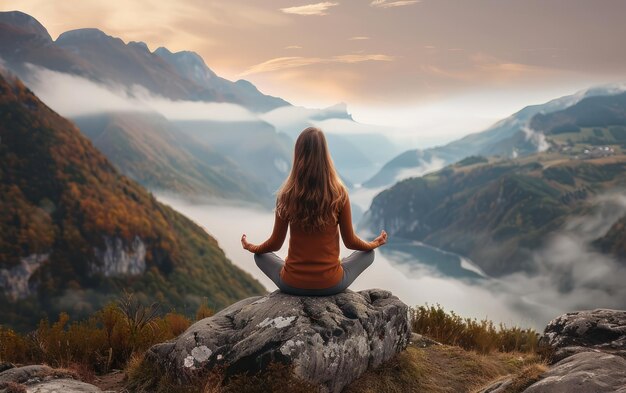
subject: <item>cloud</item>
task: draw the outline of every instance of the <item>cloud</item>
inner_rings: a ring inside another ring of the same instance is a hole
[[[525,139],[533,144],[537,147],[537,152],[542,152],[548,150],[550,146],[544,134],[540,132],[538,132],[527,126],[521,127],[525,135]]]
[[[548,321],[566,312],[598,308],[624,309],[626,305],[626,265],[610,255],[602,254],[593,247],[593,241],[604,235],[615,222],[626,214],[626,194],[617,192],[598,197],[590,202],[593,207],[591,213],[570,217],[559,230],[554,231],[545,240],[544,245],[529,253],[529,266],[526,271],[495,278],[488,277],[479,280],[453,279],[440,273],[424,271],[422,264],[414,262],[415,256],[404,265],[411,267],[406,276],[422,279],[429,276],[440,277],[442,285],[456,284],[460,295],[468,298],[468,303],[473,304],[486,298],[500,309],[496,311],[491,309],[492,305],[483,307],[490,314],[486,316],[496,321],[505,319],[503,311],[514,315],[512,322],[518,326],[527,326],[542,330]],[[442,292],[435,287],[436,301],[444,304],[450,301],[441,297]],[[466,309],[461,308],[454,311],[466,313]]]
[[[275,71],[324,63],[356,63],[368,61],[393,61],[396,57],[382,54],[349,54],[345,55],[339,55],[328,58],[310,57],[282,57],[271,59],[251,67],[238,75],[238,77],[243,77],[248,75]]]
[[[414,177],[420,177],[433,172],[437,171],[441,169],[445,166],[445,161],[437,157],[433,157],[429,160],[420,159],[421,163],[417,167],[404,168],[399,171],[398,172],[395,177],[395,182],[399,182],[399,181]]]
[[[287,46],[283,49],[302,49],[302,46],[296,45],[289,45],[291,46]]]
[[[307,16],[314,15],[320,16],[327,15],[326,11],[331,7],[336,6],[340,3],[333,2],[319,2],[321,3],[307,4],[308,5],[289,7],[279,9],[283,12],[288,14],[305,15]]]
[[[221,122],[248,122],[263,121],[271,124],[278,130],[284,130],[295,125],[299,126],[305,123],[314,124],[316,117],[325,110],[292,106],[280,107],[266,113],[253,113],[246,108],[237,104],[199,101],[172,100],[152,93],[140,85],[124,86],[110,82],[106,83],[96,82],[79,76],[59,72],[28,64],[31,73],[25,82],[45,104],[62,115],[71,118],[108,112],[132,111],[139,112],[156,112],[171,120],[207,120]],[[371,126],[346,120],[335,119],[340,123],[323,123],[329,130],[338,133],[373,133],[382,131],[381,126]]]
[[[153,94],[141,86],[135,85],[128,87],[111,83],[107,84],[98,83],[78,76],[58,72],[35,66],[29,65],[31,76],[25,81],[28,85],[42,101],[63,116],[72,117],[107,112],[124,111],[157,112],[171,120],[209,120],[225,122],[232,122],[257,121],[257,117],[247,109],[237,104],[195,101],[174,101],[164,97]]]
[[[592,213],[573,217],[568,220],[561,229],[550,236],[543,247],[532,254],[532,263],[536,270],[535,274],[519,273],[504,277],[492,286],[493,292],[506,291],[510,302],[518,310],[531,314],[540,320],[546,321],[562,313],[576,310],[602,307],[623,309],[626,305],[626,266],[609,255],[600,253],[591,245],[594,240],[605,235],[615,222],[626,214],[626,194],[616,192],[599,196],[592,201],[595,207]]]
[[[370,4],[370,6],[380,8],[390,8],[410,5],[415,4],[420,2],[422,0],[401,0],[397,1],[377,0],[373,0]]]
[[[371,38],[367,36],[353,36],[355,37],[350,37],[349,40],[368,40]]]
[[[553,69],[519,63],[516,63],[479,52],[469,53],[460,48],[449,48],[448,51],[458,54],[458,62],[452,66],[447,66],[436,64],[423,64],[418,67],[423,73],[432,75],[445,80],[470,84],[477,80],[488,81],[498,83],[506,83],[532,78],[538,80],[549,75],[555,75],[559,72]]]

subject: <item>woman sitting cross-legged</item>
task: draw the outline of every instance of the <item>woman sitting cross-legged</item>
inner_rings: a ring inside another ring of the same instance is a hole
[[[386,243],[387,235],[384,229],[374,241],[365,242],[355,234],[352,226],[350,202],[347,189],[337,174],[322,130],[310,126],[300,134],[296,142],[291,172],[278,192],[276,206],[274,227],[270,238],[258,245],[248,242],[244,233],[241,239],[243,248],[253,253],[257,266],[285,293],[307,296],[316,295],[322,296],[331,295],[344,291],[374,260],[374,249]],[[274,253],[282,247],[289,226],[290,232],[288,255],[284,261]],[[339,231],[346,247],[357,251],[339,260]]]

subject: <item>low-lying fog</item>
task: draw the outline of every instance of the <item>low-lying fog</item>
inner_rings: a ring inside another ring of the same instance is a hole
[[[354,291],[370,288],[383,288],[391,291],[409,305],[440,304],[449,310],[454,310],[462,315],[480,318],[486,317],[498,322],[527,326],[535,326],[536,322],[525,316],[512,310],[501,296],[479,286],[469,284],[461,280],[440,276],[424,266],[397,263],[394,259],[402,259],[406,255],[390,255],[381,248],[377,254],[374,264],[359,277],[351,287]],[[271,292],[276,287],[255,265],[252,254],[241,247],[240,238],[245,232],[250,242],[259,243],[265,240],[271,233],[274,219],[272,212],[244,206],[206,205],[192,205],[187,202],[169,196],[159,195],[158,199],[174,208],[199,224],[210,234],[215,237],[226,254],[235,264],[255,277]],[[289,236],[277,255],[286,258]],[[347,256],[350,252],[341,243],[341,257]]]
[[[497,279],[483,276],[482,271],[465,258],[417,242],[391,238],[388,244],[378,249],[374,264],[356,280],[351,289],[383,288],[391,291],[409,305],[440,304],[445,308],[465,317],[487,318],[497,323],[542,329],[549,320],[565,312],[593,308],[622,308],[626,306],[626,267],[611,258],[593,251],[588,245],[590,241],[606,231],[621,213],[626,212],[626,198],[618,195],[599,198],[599,208],[594,214],[573,218],[560,233],[555,233],[544,249],[537,251],[535,261],[539,274],[532,276],[520,273]],[[194,220],[216,239],[226,254],[235,264],[255,277],[270,291],[275,289],[274,285],[255,265],[252,254],[242,249],[240,239],[244,232],[252,243],[261,243],[271,234],[274,217],[272,212],[249,206],[217,204],[194,205],[171,196],[160,194],[157,198]],[[352,200],[367,204],[367,196],[356,191]],[[286,258],[289,236],[277,255]],[[341,257],[347,256],[351,252],[341,244]]]

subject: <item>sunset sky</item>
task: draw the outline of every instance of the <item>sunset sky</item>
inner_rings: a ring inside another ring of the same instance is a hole
[[[626,0],[341,0],[318,2],[298,0],[188,0],[166,1],[133,0],[82,1],[0,0],[0,10],[20,10],[37,18],[55,39],[61,32],[82,27],[96,27],[125,41],[145,41],[151,50],[163,45],[173,51],[190,50],[198,52],[215,72],[229,80],[248,79],[268,94],[279,96],[297,105],[320,107],[344,101],[357,120],[368,123],[415,127],[423,132],[436,123],[447,121],[450,126],[440,131],[463,134],[476,130],[528,104],[537,103],[599,83],[626,81],[625,22]]]

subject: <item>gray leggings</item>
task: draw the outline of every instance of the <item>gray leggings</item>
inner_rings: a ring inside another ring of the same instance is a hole
[[[343,275],[342,280],[334,286],[322,289],[305,289],[293,287],[286,284],[280,279],[280,272],[285,262],[278,256],[272,252],[260,254],[254,254],[254,258],[257,265],[277,286],[283,292],[295,295],[304,296],[324,296],[333,295],[342,292],[368,267],[373,263],[375,254],[373,249],[368,251],[355,251],[348,256],[342,259]]]

